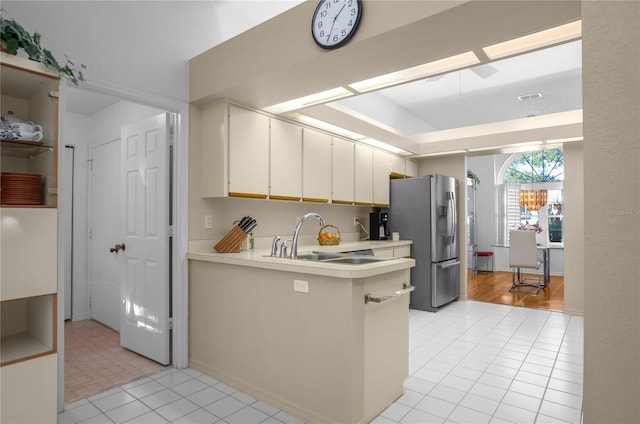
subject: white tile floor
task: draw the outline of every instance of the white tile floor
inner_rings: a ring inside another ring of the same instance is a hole
[[[390,423],[517,423],[580,423],[582,418],[583,350],[583,318],[555,312],[476,302],[454,302],[436,313],[410,310],[410,376],[405,380],[405,394],[372,422],[377,424]],[[59,415],[58,424],[93,423],[190,423],[267,424],[302,423],[298,419],[191,369],[181,370],[171,369],[66,406],[66,410]]]

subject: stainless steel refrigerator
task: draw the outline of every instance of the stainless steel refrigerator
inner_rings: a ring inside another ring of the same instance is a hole
[[[429,175],[422,177],[390,180],[390,199],[389,224],[391,231],[400,233],[401,239],[413,239],[412,256],[416,261],[416,265],[411,271],[411,282],[415,289],[411,294],[410,308],[435,312],[440,307],[458,298],[460,269],[458,235],[458,183],[455,178],[439,175]]]

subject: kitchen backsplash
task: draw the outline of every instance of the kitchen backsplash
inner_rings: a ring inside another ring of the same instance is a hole
[[[366,206],[357,206],[272,200],[235,198],[214,198],[210,199],[202,199],[205,205],[202,216],[191,218],[189,233],[189,240],[214,240],[222,238],[233,226],[233,222],[249,214],[259,223],[253,232],[254,237],[271,237],[275,235],[285,236],[293,234],[298,218],[309,212],[318,212],[324,219],[326,224],[336,225],[343,234],[358,233],[359,227],[353,226],[353,218],[357,217],[368,231],[369,213],[372,209]],[[311,218],[302,226],[301,235],[313,235],[318,233],[320,227],[318,222],[315,218]],[[213,228],[209,230],[204,229],[204,214],[212,215],[213,221]]]

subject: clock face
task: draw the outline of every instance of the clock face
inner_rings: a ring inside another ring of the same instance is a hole
[[[337,48],[345,44],[354,34],[359,24],[362,13],[362,5],[361,0],[320,0],[313,17],[312,22],[312,34],[314,39],[319,46],[329,49]]]

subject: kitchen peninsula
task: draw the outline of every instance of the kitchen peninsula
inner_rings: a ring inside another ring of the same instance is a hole
[[[309,422],[368,423],[403,394],[403,379],[408,375],[408,317],[410,270],[416,260],[404,257],[393,257],[359,265],[308,260],[270,257],[269,251],[256,249],[233,254],[191,251],[189,255],[189,366]],[[300,246],[300,255],[312,250],[326,253],[383,247],[384,251],[397,248],[399,252],[409,252],[410,241],[394,242],[362,242],[333,246]]]

